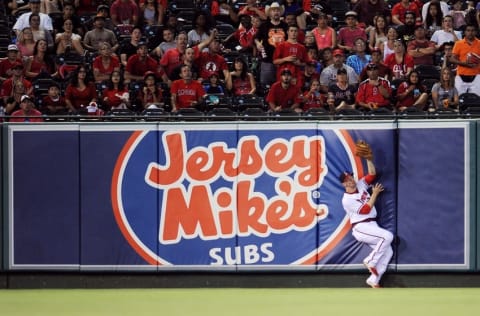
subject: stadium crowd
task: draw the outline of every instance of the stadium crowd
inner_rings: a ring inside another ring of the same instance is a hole
[[[480,5],[473,1],[453,0],[449,2],[434,0],[424,3],[420,0],[279,0],[273,1],[231,0],[6,0],[0,8],[0,116],[12,122],[37,121],[57,115],[85,114],[99,116],[116,111],[139,113],[150,111],[174,113],[188,108],[206,112],[219,107],[237,111],[253,108],[268,113],[304,113],[313,112],[336,113],[348,111],[361,113],[382,110],[398,113],[409,111],[461,111],[469,104],[480,104],[480,42],[477,38],[480,19]]]

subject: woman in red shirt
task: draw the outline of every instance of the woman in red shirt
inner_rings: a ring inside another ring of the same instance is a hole
[[[392,73],[393,79],[406,79],[409,73],[413,70],[414,66],[414,62],[413,57],[406,53],[405,45],[402,40],[395,40],[394,45],[394,52],[387,56],[385,60],[385,64],[389,67]]]
[[[397,91],[397,110],[402,111],[410,107],[415,107],[420,110],[424,110],[428,100],[428,95],[426,87],[420,83],[419,76],[418,72],[414,70],[409,73],[406,81],[400,84]]]
[[[248,71],[248,66],[244,59],[240,57],[236,57],[234,61],[234,71],[232,71],[227,79],[226,85],[227,89],[231,90],[234,96],[249,94],[255,94],[256,90],[256,84],[255,79],[252,73]]]
[[[124,80],[123,76],[119,70],[114,70],[111,74],[109,80],[108,80],[106,89],[102,92],[104,109],[108,111],[112,109],[127,109],[130,105],[128,87],[124,84]]]
[[[53,59],[47,52],[48,47],[46,40],[40,39],[35,43],[34,49],[33,56],[30,57],[26,63],[25,70],[25,74],[26,78],[30,80],[34,79],[42,73],[47,75],[53,77],[57,75],[55,64]]]
[[[96,83],[109,79],[113,71],[120,71],[120,62],[118,58],[112,54],[111,45],[106,42],[99,44],[99,50],[100,54],[94,59],[93,64],[93,72],[94,78]]]
[[[65,92],[65,96],[66,102],[70,112],[77,112],[86,107],[92,102],[96,102],[98,97],[96,89],[94,83],[89,80],[87,75],[86,66],[81,65],[73,72],[72,76],[71,81],[67,87]]]

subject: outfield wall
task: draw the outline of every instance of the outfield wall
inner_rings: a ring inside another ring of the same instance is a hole
[[[464,120],[394,121],[276,122],[180,123],[82,123],[25,125],[5,123],[1,131],[2,151],[2,267],[10,271],[224,271],[229,272],[270,271],[355,271],[363,269],[361,262],[369,250],[351,237],[351,227],[341,206],[343,190],[337,176],[347,169],[360,178],[366,171],[365,163],[353,155],[355,141],[362,138],[372,145],[379,180],[386,188],[377,203],[380,224],[396,234],[395,255],[389,268],[398,271],[447,271],[478,272],[477,217],[477,122]]]

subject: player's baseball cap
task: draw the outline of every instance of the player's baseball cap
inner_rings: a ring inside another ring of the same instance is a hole
[[[353,177],[353,173],[351,172],[345,171],[341,173],[339,177],[340,182],[343,183],[348,176]]]

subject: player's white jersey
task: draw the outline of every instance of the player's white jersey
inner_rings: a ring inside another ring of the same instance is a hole
[[[342,204],[344,209],[349,217],[352,224],[360,222],[365,220],[369,218],[375,218],[377,215],[376,207],[375,209],[374,205],[368,214],[360,214],[362,207],[369,201],[370,197],[370,193],[367,191],[370,186],[365,180],[365,178],[361,178],[357,183],[357,192],[353,193],[344,193],[342,200]]]

